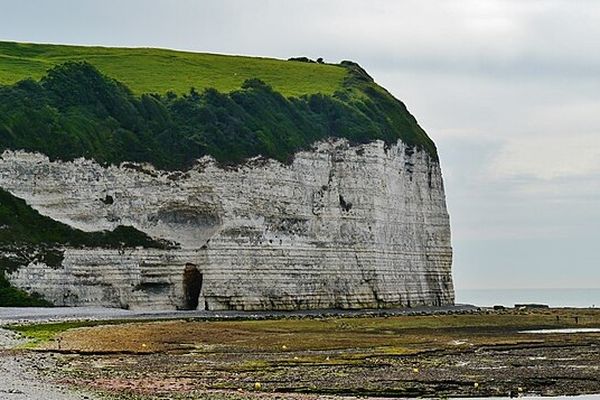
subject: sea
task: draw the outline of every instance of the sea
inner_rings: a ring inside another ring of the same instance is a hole
[[[516,304],[531,303],[545,304],[551,307],[567,307],[590,308],[600,307],[600,288],[593,288],[589,289],[456,289],[456,304],[470,304],[478,306],[490,307],[496,305],[502,305],[508,307],[512,307]]]

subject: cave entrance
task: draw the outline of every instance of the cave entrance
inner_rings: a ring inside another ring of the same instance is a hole
[[[184,304],[184,309],[191,310],[197,310],[199,303],[199,299],[202,287],[203,276],[198,269],[194,264],[186,264],[183,275]]]

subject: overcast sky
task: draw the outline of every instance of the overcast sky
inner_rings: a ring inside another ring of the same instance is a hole
[[[307,56],[333,62],[348,58],[361,64],[381,84],[402,100],[437,144],[443,168],[453,234],[455,287],[460,288],[511,288],[600,287],[600,1],[548,0],[455,0],[426,1],[374,0],[96,0],[0,0],[0,40],[127,46],[151,46],[211,52],[279,57]]]

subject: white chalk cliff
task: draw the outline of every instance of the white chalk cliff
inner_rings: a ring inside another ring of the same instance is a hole
[[[380,141],[353,146],[344,140],[318,142],[311,151],[298,152],[290,166],[271,160],[253,159],[237,167],[219,167],[209,156],[200,160],[193,168],[185,172],[159,171],[150,166],[130,163],[105,167],[89,160],[50,161],[45,155],[6,150],[0,159],[0,187],[22,199],[41,214],[84,231],[101,231],[128,224],[152,237],[177,242],[178,249],[138,249],[65,248],[61,267],[51,267],[39,262],[26,265],[7,276],[12,285],[40,294],[56,305],[100,305],[133,308],[165,308],[225,310],[364,308],[453,304],[454,298],[451,271],[450,227],[439,163],[426,152],[399,142],[389,147]]]

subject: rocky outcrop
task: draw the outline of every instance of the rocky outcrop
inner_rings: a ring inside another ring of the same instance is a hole
[[[51,267],[39,262],[24,266],[8,276],[11,283],[26,290],[38,292],[57,305],[102,305],[135,308],[180,308],[256,310],[263,309],[358,308],[448,304],[454,301],[451,271],[450,229],[439,163],[426,152],[399,142],[389,147],[380,141],[353,146],[343,139],[317,143],[312,150],[297,153],[290,165],[256,157],[237,167],[222,167],[206,156],[188,171],[166,172],[147,165],[128,163],[106,167],[82,158],[72,162],[52,161],[40,154],[5,151],[0,160],[0,186],[26,202],[42,214],[84,231],[106,230],[129,224],[153,237],[178,243],[177,249],[85,249],[65,248],[61,266]]]

